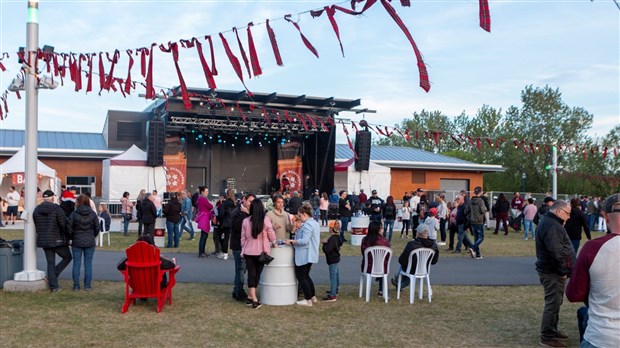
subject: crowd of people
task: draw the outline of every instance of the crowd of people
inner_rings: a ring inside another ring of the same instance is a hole
[[[254,308],[261,308],[257,289],[262,271],[268,262],[272,247],[286,245],[294,247],[295,274],[302,298],[296,304],[310,307],[319,301],[311,274],[312,266],[318,262],[321,248],[329,267],[330,286],[323,301],[336,302],[338,297],[340,251],[352,216],[367,214],[370,221],[367,234],[361,241],[360,253],[373,246],[391,247],[394,220],[402,220],[401,238],[408,238],[411,227],[413,240],[409,241],[398,258],[399,268],[392,278],[392,284],[396,285],[398,274],[408,267],[410,253],[419,248],[431,248],[435,253],[429,264],[438,263],[440,245],[447,245],[451,253],[460,253],[464,245],[474,259],[483,259],[481,250],[489,211],[493,212],[497,219],[495,234],[502,228],[507,235],[510,225],[518,231],[516,215],[522,217],[524,239],[533,238],[536,244],[536,267],[545,298],[540,333],[540,345],[547,347],[565,347],[564,341],[569,337],[558,329],[559,313],[565,293],[569,300],[586,304],[578,312],[582,347],[620,346],[618,330],[620,323],[620,257],[620,211],[620,194],[611,195],[605,199],[581,197],[565,201],[546,196],[538,208],[532,198],[515,193],[510,202],[502,193],[490,208],[482,188],[478,186],[469,194],[463,190],[452,202],[446,202],[445,195],[440,193],[430,203],[422,187],[405,195],[402,206],[397,208],[391,195],[383,201],[374,189],[368,198],[361,189],[360,195],[350,195],[345,191],[319,194],[316,190],[307,202],[303,202],[299,194],[276,193],[264,204],[252,194],[237,198],[231,189],[214,204],[208,199],[209,189],[201,186],[193,195],[189,192],[171,193],[169,201],[163,206],[156,193],[140,192],[138,202],[131,202],[127,191],[122,199],[124,230],[135,207],[140,225],[139,238],[151,240],[155,218],[166,216],[168,235],[167,247],[178,247],[182,232],[187,231],[191,240],[195,235],[191,222],[195,221],[200,231],[198,256],[205,259],[208,234],[213,233],[217,258],[226,260],[230,246],[235,261],[232,297]],[[59,199],[50,189],[41,194],[43,202],[34,210],[33,217],[37,231],[37,246],[44,249],[47,262],[47,278],[51,292],[59,292],[58,275],[73,261],[73,290],[92,290],[92,262],[99,230],[109,229],[110,215],[105,204],[96,207],[87,194],[77,195],[64,187]],[[330,235],[320,240],[320,225],[330,218],[335,220],[329,227]],[[595,226],[608,230],[605,236],[590,241]],[[590,240],[578,254],[582,233]],[[386,290],[379,282],[379,296]],[[82,283],[80,277],[82,263],[84,270]],[[406,277],[400,287],[408,286]],[[244,287],[247,272],[247,293]],[[472,242],[467,229],[474,235]],[[56,254],[62,259],[56,264]],[[599,222],[601,213],[605,223]],[[362,255],[362,272],[365,264]]]

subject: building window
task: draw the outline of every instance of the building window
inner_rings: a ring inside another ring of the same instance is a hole
[[[117,141],[141,141],[142,127],[142,122],[135,122],[119,121],[117,124]]]
[[[425,184],[426,182],[426,172],[424,171],[412,171],[412,183]]]
[[[66,186],[69,188],[74,187],[76,190],[76,194],[88,193],[94,197],[94,195],[96,184],[96,177],[92,176],[68,176],[66,182]]]

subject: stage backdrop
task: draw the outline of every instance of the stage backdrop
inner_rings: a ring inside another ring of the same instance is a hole
[[[291,141],[278,146],[278,170],[277,174],[280,179],[281,189],[283,189],[281,177],[285,174],[289,181],[289,192],[297,191],[303,194],[303,183],[302,162],[300,154],[300,143]]]

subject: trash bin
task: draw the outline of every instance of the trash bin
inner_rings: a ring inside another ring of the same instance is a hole
[[[298,287],[295,274],[294,251],[292,246],[282,246],[275,248],[271,248],[271,256],[275,258],[270,264],[265,266],[261,275],[260,284],[260,300],[263,304],[270,305],[292,305],[296,303],[298,296]]]
[[[23,270],[23,258],[24,240],[18,240],[10,241],[0,240],[0,288],[3,288],[4,281],[13,280],[14,274]]]

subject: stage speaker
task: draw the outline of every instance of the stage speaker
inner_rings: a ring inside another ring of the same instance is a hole
[[[366,130],[358,132],[356,137],[355,146],[355,150],[359,158],[355,161],[355,171],[369,170],[370,155],[371,149],[371,132]]]
[[[164,152],[165,140],[164,121],[152,120],[147,122],[147,165],[155,167],[156,166],[163,166],[163,158]]]

